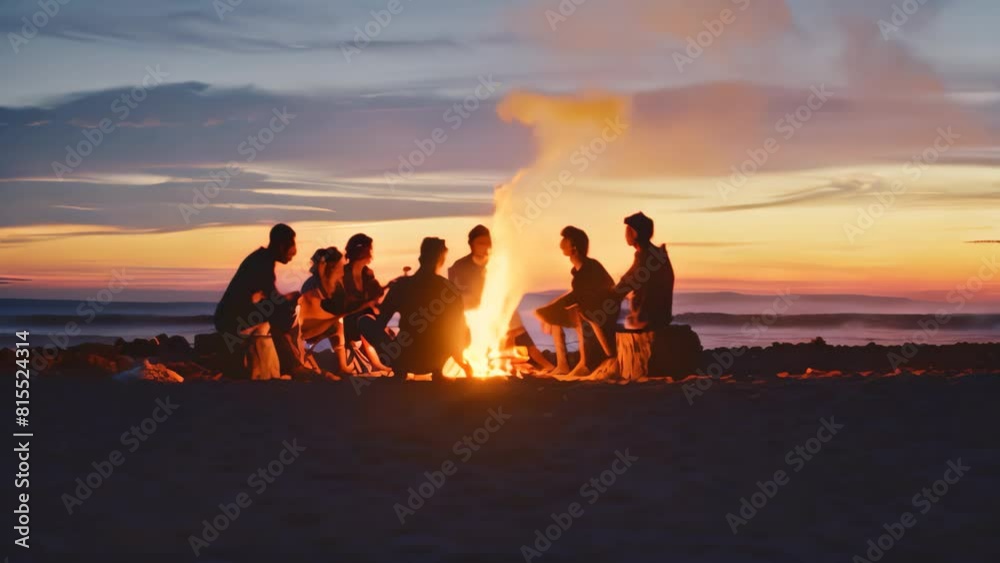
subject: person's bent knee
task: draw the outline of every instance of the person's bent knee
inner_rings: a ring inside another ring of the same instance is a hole
[[[332,349],[336,350],[339,349],[343,349],[345,346],[345,341],[344,336],[342,330],[335,332],[328,337],[328,341]]]

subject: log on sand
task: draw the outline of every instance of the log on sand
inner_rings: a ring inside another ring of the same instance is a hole
[[[621,379],[634,380],[651,377],[671,377],[676,379],[695,374],[701,363],[701,356],[703,349],[698,336],[688,325],[672,325],[652,330],[621,330],[617,334],[618,361]]]

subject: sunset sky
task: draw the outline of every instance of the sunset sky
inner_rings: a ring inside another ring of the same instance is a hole
[[[641,209],[657,221],[657,240],[669,246],[681,291],[840,293],[938,299],[976,275],[1000,253],[1000,7],[995,0],[615,0],[565,0],[562,15],[557,0],[306,0],[178,1],[72,0],[44,19],[35,0],[0,4],[0,72],[5,78],[0,101],[0,297],[87,298],[123,270],[133,277],[126,300],[215,300],[244,256],[263,243],[273,222],[289,222],[299,233],[299,257],[280,274],[290,291],[316,246],[343,246],[349,236],[362,231],[376,238],[376,272],[385,280],[414,265],[421,237],[443,236],[458,259],[471,226],[492,220],[494,187],[543,161],[546,169],[513,203],[533,224],[518,250],[532,257],[533,290],[566,286],[570,264],[559,254],[559,230],[571,222],[591,233],[594,255],[619,276],[632,260],[623,238],[623,217]],[[563,108],[608,99],[623,132],[598,143]],[[539,94],[538,115],[510,119],[497,106],[526,92]],[[978,300],[1000,304],[1000,274],[984,282]],[[541,195],[562,170],[573,176],[554,199]],[[203,200],[207,183],[226,170],[239,172]],[[894,14],[894,4],[920,6],[912,15]],[[733,172],[748,171],[745,184]]]

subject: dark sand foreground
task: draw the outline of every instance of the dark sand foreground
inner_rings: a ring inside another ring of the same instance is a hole
[[[584,512],[537,561],[704,562],[849,562],[906,512],[914,513],[916,524],[883,556],[883,561],[993,562],[1000,554],[997,507],[1000,502],[999,377],[990,375],[903,377],[715,381],[689,404],[683,385],[659,382],[641,384],[559,383],[545,380],[397,384],[378,380],[356,392],[350,383],[242,382],[118,383],[105,379],[46,377],[33,381],[32,550],[33,560],[171,562],[196,560],[189,541],[242,492],[252,501],[197,561],[524,561],[522,545],[535,545],[536,533],[576,501]],[[125,461],[69,516],[63,498],[115,450],[121,451]],[[402,525],[393,508],[450,460],[457,471]],[[726,518],[781,469],[789,479],[734,535]],[[283,473],[258,494],[247,477],[279,458],[287,440],[305,448],[289,465],[271,464]],[[943,477],[951,460],[971,467],[936,503],[914,503],[914,496]],[[158,398],[179,406],[143,443],[121,435],[153,414]],[[616,451],[639,458],[603,492],[581,486],[615,466]],[[479,431],[487,440],[476,453],[454,445],[483,427],[492,409],[511,417],[494,432]],[[844,427],[826,441],[808,462],[793,450],[817,436],[824,419]]]

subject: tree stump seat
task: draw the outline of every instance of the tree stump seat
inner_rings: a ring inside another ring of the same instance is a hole
[[[661,328],[642,330],[619,329],[616,335],[618,361],[621,379],[634,380],[652,377],[663,377],[682,378],[696,373],[701,364],[702,346],[698,336],[689,325],[670,325]]]

